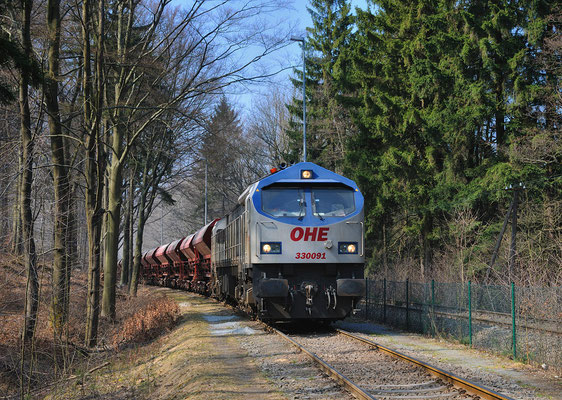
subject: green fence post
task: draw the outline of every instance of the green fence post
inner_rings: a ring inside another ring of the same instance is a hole
[[[469,322],[469,344],[471,348],[472,346],[472,316],[471,297],[471,282],[469,279],[468,284],[468,302]]]
[[[431,324],[432,330],[432,336],[435,336],[435,332],[436,328],[435,323],[436,325],[435,314],[435,283],[434,279],[432,279],[431,284],[431,300],[432,320]]]
[[[437,328],[437,322],[435,318],[435,279],[431,279],[431,317],[432,319],[431,324],[431,328],[432,336],[436,336],[435,335]]]
[[[511,282],[511,302],[512,324],[512,339],[513,357],[514,361],[516,358],[516,324],[515,317],[515,287],[513,282]]]
[[[365,278],[366,287],[365,304],[365,319],[368,320],[369,312],[369,301],[370,303],[369,294],[369,279],[367,278]]]
[[[386,323],[386,312],[387,294],[387,282],[386,278],[384,278],[383,283],[383,322]]]
[[[409,279],[406,279],[406,330],[409,330]]]

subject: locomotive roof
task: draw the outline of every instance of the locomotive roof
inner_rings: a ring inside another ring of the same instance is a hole
[[[356,190],[358,190],[358,186],[352,180],[338,174],[311,162],[301,162],[287,168],[272,174],[258,182],[258,188],[263,188],[271,185],[275,183],[306,184],[338,184],[347,186]],[[312,178],[306,179],[301,179],[301,172],[304,170],[308,170],[312,171]]]

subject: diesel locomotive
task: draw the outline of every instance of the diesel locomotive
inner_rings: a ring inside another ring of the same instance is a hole
[[[364,267],[364,199],[356,184],[351,180],[310,162],[302,162],[271,174],[249,186],[239,197],[237,206],[227,215],[208,224],[189,236],[149,251],[142,258],[142,277],[144,282],[188,289],[234,303],[263,320],[275,321],[292,320],[316,320],[331,321],[343,319],[353,311],[365,292]]]

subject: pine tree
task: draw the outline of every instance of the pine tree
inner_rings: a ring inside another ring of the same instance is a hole
[[[357,31],[349,50],[352,66],[347,74],[359,95],[346,101],[360,132],[349,144],[348,171],[355,176],[367,198],[368,226],[384,265],[387,258],[387,237],[401,237],[400,246],[392,253],[421,259],[422,272],[430,267],[432,252],[440,246],[438,239],[444,237],[448,217],[461,207],[472,208],[485,221],[496,220],[498,206],[508,194],[501,188],[531,173],[532,168],[514,164],[507,151],[528,126],[536,126],[540,119],[529,118],[523,110],[543,108],[533,95],[533,86],[541,82],[541,71],[531,66],[532,53],[538,51],[526,37],[543,34],[545,27],[540,21],[550,7],[542,3],[514,3],[503,1],[429,2],[423,0],[405,3],[397,0],[371,1],[372,11],[359,11],[357,18]]]

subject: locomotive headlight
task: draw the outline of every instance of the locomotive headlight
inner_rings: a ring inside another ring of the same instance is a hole
[[[261,242],[261,246],[260,253],[263,254],[281,254],[281,242]]]
[[[341,254],[357,254],[357,242],[339,242],[338,245],[338,253]]]
[[[313,175],[312,172],[312,170],[302,170],[301,173],[301,179],[311,179]]]

